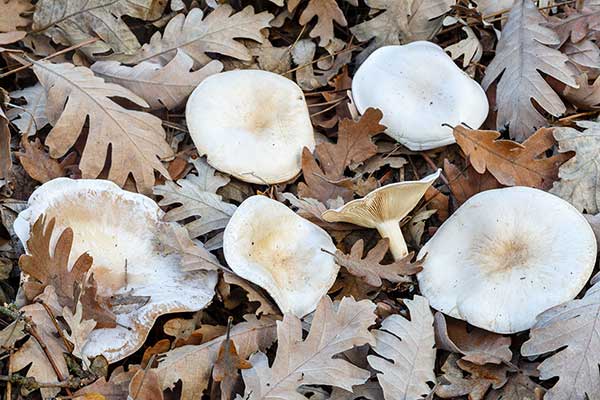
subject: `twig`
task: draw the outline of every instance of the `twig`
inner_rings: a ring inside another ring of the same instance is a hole
[[[54,326],[59,335],[63,341],[64,344],[66,348],[69,353],[72,353],[73,349],[73,345],[68,341],[64,335],[63,331],[58,323],[57,319],[52,311],[46,303],[40,300],[40,304],[44,307]]]

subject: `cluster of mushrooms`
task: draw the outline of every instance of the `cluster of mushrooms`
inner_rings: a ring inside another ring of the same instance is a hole
[[[574,298],[587,282],[595,265],[597,249],[595,235],[583,216],[572,205],[546,192],[524,186],[486,191],[467,200],[437,231],[416,256],[424,261],[423,270],[418,276],[420,290],[436,310],[497,333],[513,333],[531,328],[540,312]],[[162,219],[163,213],[156,203],[144,195],[128,192],[107,181],[59,178],[40,186],[29,199],[29,207],[18,215],[14,228],[25,247],[33,224],[41,214],[56,219],[57,233],[71,226],[75,234],[71,263],[85,251],[94,258],[93,270],[101,294],[147,300],[118,308],[116,328],[95,329],[83,351],[88,356],[103,354],[112,363],[139,350],[158,315],[199,310],[208,305],[213,296],[218,274],[213,271],[187,271],[181,268],[182,255],[172,249],[173,229],[182,228]],[[209,76],[195,90],[187,103],[186,118],[190,134],[199,152],[216,169],[250,183],[273,184],[289,181],[300,173],[302,148],[315,149],[315,138],[303,92],[293,81],[273,73],[257,70],[236,70]],[[488,115],[488,102],[481,87],[460,70],[438,45],[428,42],[415,42],[407,45],[383,47],[373,53],[359,68],[352,82],[352,96],[359,113],[371,107],[381,109],[387,134],[410,149],[425,150],[454,143],[451,126],[463,123],[477,129]],[[223,251],[226,262],[233,272],[265,289],[283,312],[303,317],[315,310],[318,301],[332,287],[339,269],[334,260],[335,245],[327,231],[301,217],[282,203],[257,194],[241,202],[224,231]],[[378,230],[381,236],[389,239],[392,254],[397,260],[409,254],[399,224],[411,211],[440,174],[439,170],[421,180],[392,183],[322,215],[328,222],[344,222]]]

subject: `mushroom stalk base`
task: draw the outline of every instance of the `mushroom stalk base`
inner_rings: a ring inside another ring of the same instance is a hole
[[[401,230],[398,221],[385,221],[377,226],[377,230],[383,238],[388,238],[390,250],[395,260],[403,259],[408,253],[408,249]]]

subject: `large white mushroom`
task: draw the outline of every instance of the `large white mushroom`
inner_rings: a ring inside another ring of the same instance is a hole
[[[166,313],[196,311],[202,309],[212,300],[217,279],[216,272],[196,271],[182,271],[180,264],[180,256],[174,252],[166,252],[165,247],[172,248],[168,234],[173,223],[162,222],[163,213],[154,201],[143,195],[126,191],[107,180],[57,178],[48,182],[36,189],[29,199],[29,207],[20,213],[14,224],[14,230],[25,247],[33,224],[42,213],[48,220],[56,218],[53,243],[65,228],[71,227],[75,235],[69,261],[70,268],[78,257],[87,251],[94,259],[91,270],[98,285],[98,295],[108,297],[121,297],[124,301],[131,300],[131,304],[112,310],[116,315],[118,325],[113,328],[103,328],[92,331],[83,352],[88,356],[104,355],[110,362],[115,362],[134,352],[141,347],[156,318]],[[146,299],[137,305],[135,299]]]
[[[265,289],[273,298],[283,313],[290,312],[298,317],[302,317],[315,310],[318,303],[335,281],[339,268],[332,256],[321,249],[333,253],[336,249],[330,236],[323,229],[299,216],[283,204],[263,196],[257,195],[245,199],[232,216],[224,232],[223,248],[226,261],[235,273]]]
[[[352,82],[352,95],[358,111],[363,114],[369,107],[379,108],[383,113],[382,124],[387,127],[386,133],[411,150],[425,150],[450,144],[455,142],[451,128],[444,124],[454,126],[463,123],[474,129],[479,128],[487,117],[489,105],[485,93],[479,84],[466,75],[438,45],[425,41],[417,41],[405,45],[385,46],[378,49],[369,56],[356,72]]]
[[[588,281],[595,264],[597,247],[594,233],[585,218],[569,203],[547,192],[525,187],[513,187],[486,191],[470,198],[440,227],[419,253],[419,258],[425,257],[423,269],[418,275],[421,292],[428,298],[432,307],[450,316],[464,320],[477,327],[500,333],[513,333],[529,329],[535,322],[536,316],[552,307],[574,298]]]
[[[303,92],[293,81],[274,73],[258,70],[235,70],[212,75],[200,83],[189,98],[186,108],[186,120],[190,134],[200,154],[207,155],[208,163],[218,170],[232,175],[243,181],[261,184],[271,184],[284,182],[293,178],[300,172],[302,149],[307,146],[312,152],[315,145],[314,134]]]

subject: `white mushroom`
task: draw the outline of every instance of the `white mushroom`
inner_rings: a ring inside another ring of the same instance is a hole
[[[387,127],[386,133],[411,150],[425,150],[447,145],[455,142],[452,129],[444,124],[454,126],[463,123],[474,129],[479,128],[487,117],[489,105],[485,93],[479,84],[466,75],[440,47],[433,43],[424,41],[417,41],[405,45],[387,46],[379,48],[369,56],[356,72],[352,82],[352,96],[360,114],[370,107],[379,108],[383,113],[382,124]]]
[[[165,242],[174,223],[161,222],[163,213],[154,201],[143,195],[123,190],[113,183],[105,180],[57,178],[46,183],[34,191],[29,200],[29,207],[20,213],[14,224],[15,232],[25,247],[30,234],[30,229],[41,214],[57,220],[51,248],[64,228],[71,227],[74,233],[74,239],[69,261],[70,268],[78,257],[87,251],[93,258],[92,272],[98,285],[98,295],[120,297],[133,303],[113,311],[116,315],[118,325],[114,328],[103,328],[92,331],[83,352],[88,356],[103,355],[112,363],[134,352],[141,347],[156,318],[166,313],[196,311],[205,307],[212,299],[217,279],[216,272],[195,271],[183,272],[180,266],[180,256],[172,252],[168,253],[162,248],[173,245]],[[135,301],[136,297],[142,300],[138,305]]]
[[[419,253],[419,259],[426,254],[422,271],[418,276],[421,291],[429,300],[432,307],[453,317],[462,319],[477,327],[500,333],[513,333],[529,329],[534,323],[537,315],[550,308],[574,298],[588,281],[595,264],[597,246],[593,231],[583,216],[570,203],[543,191],[525,187],[513,187],[486,191],[470,198],[441,226]]]
[[[226,261],[232,270],[238,275],[264,288],[273,298],[283,313],[290,312],[298,317],[302,317],[315,310],[317,304],[335,281],[339,268],[331,255],[323,251],[335,252],[335,247],[330,236],[321,228],[299,216],[283,204],[263,196],[257,195],[245,199],[232,216],[224,232],[223,248]]]
[[[374,190],[361,199],[354,200],[336,209],[328,210],[321,215],[324,220],[330,222],[343,222],[350,223],[364,227],[377,229],[381,236],[389,239],[391,252],[396,260],[403,258],[409,253],[400,226],[400,222],[418,203],[427,190],[439,176],[440,170],[434,173],[418,181],[406,181],[390,184]]]
[[[207,155],[208,163],[218,170],[232,175],[246,182],[268,184],[284,182],[295,177],[301,169],[301,156],[303,148],[307,147],[312,151],[315,146],[314,134],[303,92],[293,81],[274,73],[258,70],[235,70],[212,75],[200,83],[188,100],[186,110],[186,120],[190,134],[200,154]]]

